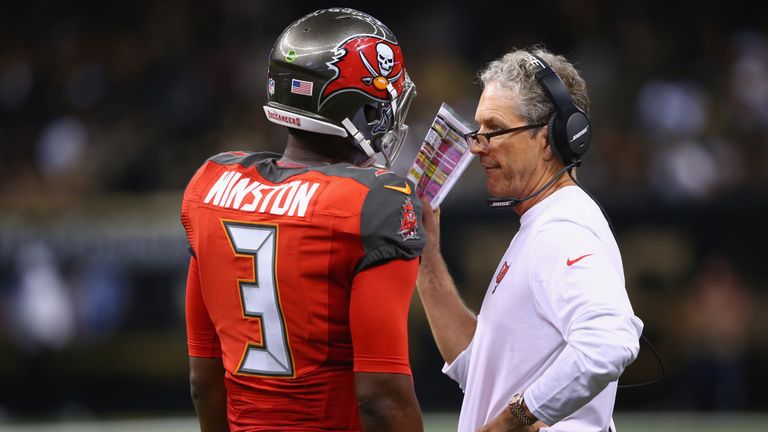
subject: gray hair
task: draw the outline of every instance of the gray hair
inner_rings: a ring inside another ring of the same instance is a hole
[[[564,83],[571,95],[576,106],[588,113],[590,103],[585,82],[573,65],[560,55],[555,55],[541,47],[533,47],[527,50],[514,49],[502,57],[491,62],[477,74],[484,88],[492,83],[496,83],[519,101],[513,110],[528,123],[546,123],[555,109],[554,105],[542,86],[537,82],[535,74],[539,67],[533,63],[531,53],[540,57],[551,66]]]

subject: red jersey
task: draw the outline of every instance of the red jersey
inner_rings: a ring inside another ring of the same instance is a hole
[[[187,322],[189,355],[196,357],[221,357],[225,370],[229,422],[232,430],[360,430],[353,372],[380,372],[410,374],[405,330],[407,310],[415,280],[416,259],[424,243],[420,225],[421,205],[410,182],[388,171],[342,164],[319,167],[284,168],[263,154],[232,151],[210,158],[197,172],[186,189],[182,205],[182,219],[192,252],[187,289]],[[393,315],[384,315],[376,325],[370,324],[378,309],[401,311]],[[407,275],[408,290],[393,282]],[[387,285],[398,287],[396,292],[387,291]]]

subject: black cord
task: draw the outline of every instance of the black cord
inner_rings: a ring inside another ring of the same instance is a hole
[[[659,368],[659,375],[658,377],[648,381],[634,384],[624,384],[618,385],[618,388],[634,388],[654,384],[662,381],[665,376],[665,368],[662,360],[656,349],[647,337],[643,334],[641,334],[641,340],[644,340],[656,358]],[[604,208],[600,203],[582,184],[577,181],[572,172],[572,167],[580,165],[580,161],[576,160],[567,171],[569,176],[576,185],[580,188],[597,204],[608,224],[611,231],[615,239],[616,235],[612,222]]]
[[[573,182],[587,194],[599,208],[607,222],[612,233],[614,237],[616,237],[616,233],[611,220],[603,207],[597,199],[575,178],[572,172],[572,168],[567,171],[569,176]],[[572,167],[581,165],[579,160],[578,165],[572,165]]]
[[[658,377],[648,381],[632,384],[622,384],[618,385],[618,388],[623,389],[640,387],[657,383],[663,380],[665,376],[665,369],[662,361],[660,356],[655,348],[650,341],[645,335],[641,335],[641,340],[645,340],[649,348],[650,348],[656,359],[659,367],[659,375]]]

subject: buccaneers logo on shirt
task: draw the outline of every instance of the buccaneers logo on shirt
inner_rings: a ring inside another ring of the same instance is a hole
[[[502,266],[497,275],[495,280],[496,284],[493,289],[491,294],[495,293],[496,289],[502,281],[507,273],[510,267],[506,261],[505,261]]]
[[[379,100],[387,101],[391,99],[386,86],[391,83],[397,92],[401,94],[405,76],[401,50],[399,45],[374,36],[354,36],[341,44],[334,52],[334,59],[329,63],[330,67],[336,70],[336,77],[328,82],[321,93],[321,106],[326,102],[338,91],[357,91]]]
[[[420,237],[417,228],[417,218],[410,197],[407,197],[403,203],[399,234],[403,240],[419,239]]]

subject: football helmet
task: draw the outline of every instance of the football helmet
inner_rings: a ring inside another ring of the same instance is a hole
[[[268,102],[264,107],[267,118],[277,124],[316,133],[345,137],[372,159],[378,153],[382,153],[388,167],[399,151],[409,128],[404,122],[412,99],[415,95],[415,86],[409,78],[404,65],[402,51],[393,33],[377,19],[357,10],[345,8],[332,8],[315,11],[289,25],[278,38],[271,52],[267,75]]]

